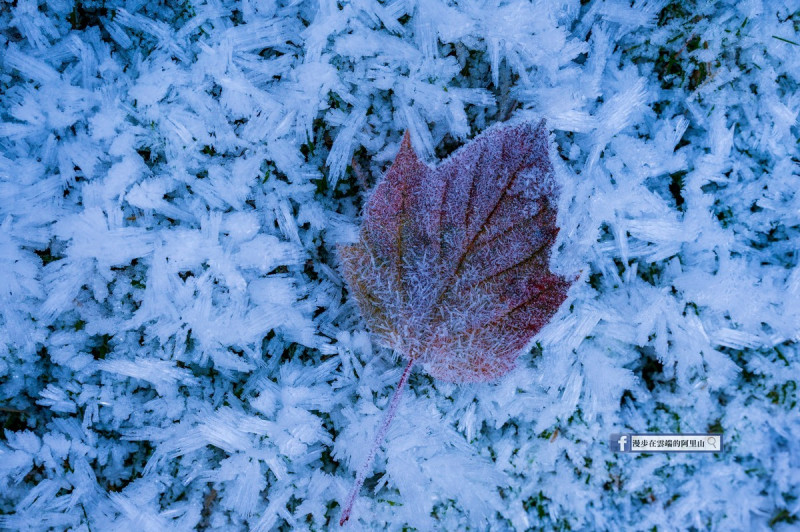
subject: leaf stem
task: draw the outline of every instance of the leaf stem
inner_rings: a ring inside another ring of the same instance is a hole
[[[357,476],[356,481],[346,501],[345,507],[339,522],[340,527],[345,524],[349,518],[355,501],[368,473],[372,470],[373,463],[378,450],[384,440],[389,427],[396,413],[403,390],[408,381],[415,360],[412,358],[407,365],[399,381],[391,400],[387,411],[376,435],[366,460],[361,467]]]

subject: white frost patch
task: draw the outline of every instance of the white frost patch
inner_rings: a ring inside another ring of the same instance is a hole
[[[547,122],[560,191],[558,240],[550,268],[576,279],[563,306],[519,358],[518,368],[497,382],[464,387],[435,381],[415,367],[397,416],[354,507],[352,529],[568,529],[790,529],[800,517],[800,431],[797,382],[800,334],[800,198],[797,3],[790,0],[682,3],[648,0],[455,2],[447,1],[189,2],[18,0],[0,8],[0,524],[2,530],[323,530],[333,527],[401,371],[399,357],[376,346],[340,276],[337,246],[356,240],[364,201],[394,159],[404,130],[428,163],[506,118]],[[699,432],[722,429],[725,454],[634,457],[609,452],[608,434],[619,432]]]

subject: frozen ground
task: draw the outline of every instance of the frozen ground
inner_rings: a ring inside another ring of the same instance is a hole
[[[351,520],[353,528],[429,529],[791,529],[800,519],[800,421],[797,384],[800,299],[800,12],[796,1],[390,1],[187,2],[15,1],[0,5],[0,528],[14,530],[320,530],[333,525],[403,366],[372,342],[339,274],[334,245],[354,238],[364,195],[388,167],[407,128],[419,153],[433,162],[498,120],[546,118],[553,134],[562,189],[560,247],[552,268],[581,276],[560,311],[516,369],[496,384],[453,386],[416,372]],[[723,430],[728,448],[723,454],[620,455],[608,451],[610,432],[699,432]]]

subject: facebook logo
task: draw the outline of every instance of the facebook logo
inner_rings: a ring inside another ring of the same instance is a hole
[[[630,445],[629,436],[626,434],[611,434],[609,442],[610,444],[610,448],[612,452],[630,452]]]

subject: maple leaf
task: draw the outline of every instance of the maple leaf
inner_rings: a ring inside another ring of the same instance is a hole
[[[394,162],[367,202],[359,242],[338,247],[343,275],[369,327],[380,343],[407,358],[407,365],[372,448],[343,512],[341,525],[348,519],[352,505],[397,407],[400,395],[414,364],[422,364],[431,376],[451,382],[476,382],[494,380],[510,371],[522,350],[555,313],[564,300],[571,282],[549,271],[549,255],[557,235],[557,189],[549,153],[548,133],[543,122],[537,126],[528,122],[488,129],[433,169],[417,157],[406,132]]]

